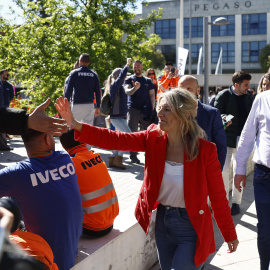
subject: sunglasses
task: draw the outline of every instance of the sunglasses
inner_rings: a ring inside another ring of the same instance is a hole
[[[155,73],[148,73],[148,75],[155,75]]]

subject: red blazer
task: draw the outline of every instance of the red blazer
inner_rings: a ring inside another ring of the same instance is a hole
[[[234,241],[237,237],[233,221],[231,215],[225,190],[215,144],[202,139],[199,139],[199,153],[196,159],[188,162],[186,152],[184,156],[184,193],[186,209],[192,224],[197,234],[195,261],[196,267],[206,261],[207,257],[216,250],[215,246],[213,225],[212,218],[207,202],[207,196],[210,196],[211,206],[218,226],[226,242]],[[144,179],[139,196],[135,211],[135,215],[139,223],[146,233],[148,233],[149,225],[152,212],[155,208],[163,176],[165,165],[167,139],[167,135],[160,135],[155,125],[151,125],[146,131],[132,133],[116,132],[83,124],[83,128],[81,133],[75,132],[75,139],[102,148],[112,150],[120,150],[145,152],[145,162]]]

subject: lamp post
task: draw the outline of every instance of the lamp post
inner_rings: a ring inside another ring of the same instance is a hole
[[[222,17],[217,18],[214,22],[209,22],[208,17],[204,17],[204,38],[203,42],[204,50],[204,103],[207,104],[208,104],[208,72],[209,68],[208,61],[208,45],[209,47],[208,38],[208,25],[217,25],[219,26],[224,25],[228,25],[229,23],[229,22],[226,18]]]

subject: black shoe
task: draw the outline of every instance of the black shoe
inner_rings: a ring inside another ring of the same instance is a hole
[[[8,146],[4,146],[0,148],[0,151],[10,151],[14,149]]]
[[[240,214],[240,208],[239,204],[233,203],[231,209],[231,213],[232,217],[233,215],[237,215]]]
[[[133,163],[140,164],[140,160],[138,159],[136,155],[132,156],[130,156],[131,162]]]

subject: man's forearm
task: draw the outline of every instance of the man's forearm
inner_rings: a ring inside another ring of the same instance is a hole
[[[135,87],[130,88],[127,86],[125,86],[124,89],[125,89],[125,93],[129,96],[133,95],[137,90],[136,88],[135,90]]]

